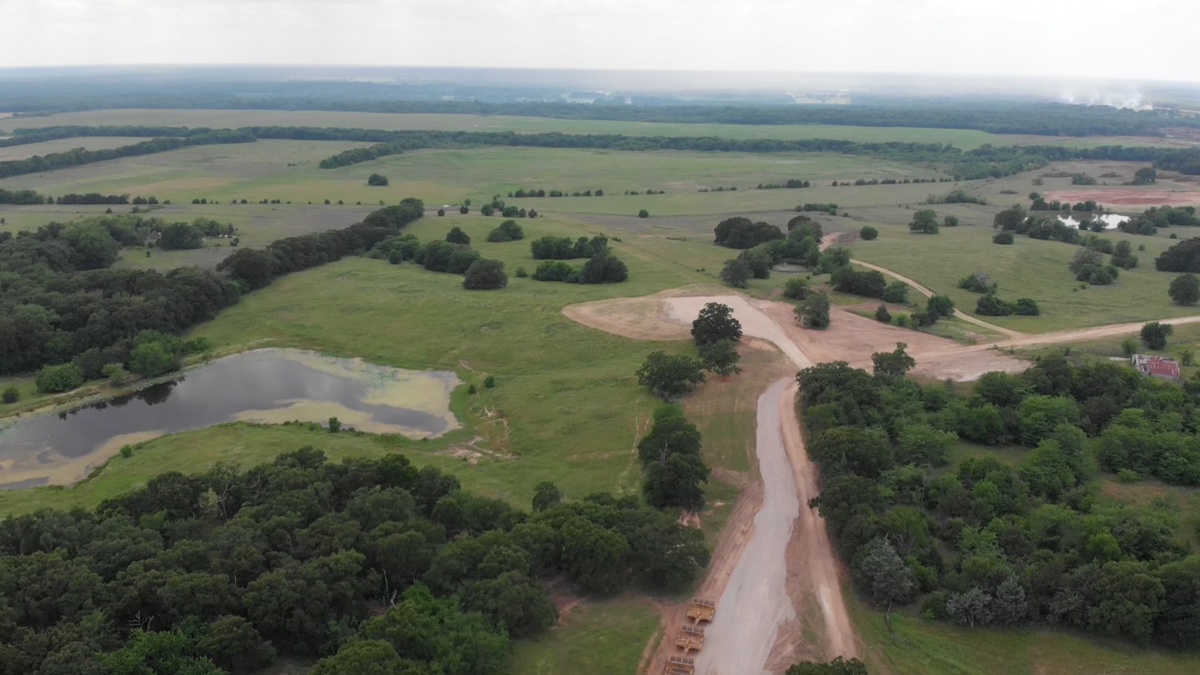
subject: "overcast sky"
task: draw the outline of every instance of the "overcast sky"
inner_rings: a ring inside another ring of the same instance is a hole
[[[549,67],[607,69],[741,70],[1051,75],[1200,81],[1200,57],[1193,34],[1200,22],[1200,0],[295,0],[0,0],[0,66],[108,64],[211,63]]]

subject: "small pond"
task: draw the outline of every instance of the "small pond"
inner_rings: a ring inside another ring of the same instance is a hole
[[[0,489],[14,489],[46,484],[67,484],[78,480],[129,443],[233,421],[276,423],[295,420],[324,423],[335,416],[346,426],[374,433],[396,433],[415,438],[434,437],[459,426],[449,408],[451,392],[460,382],[453,372],[400,370],[349,359],[339,359],[297,350],[262,349],[226,357],[187,371],[175,380],[153,385],[133,394],[64,412],[40,414],[20,419],[0,430]]]
[[[1131,217],[1115,214],[1107,214],[1094,217],[1094,220],[1098,220],[1105,223],[1104,230],[1116,230],[1120,224],[1129,221]],[[1057,219],[1071,229],[1078,229],[1080,225],[1080,221],[1071,216],[1063,216],[1059,215]]]

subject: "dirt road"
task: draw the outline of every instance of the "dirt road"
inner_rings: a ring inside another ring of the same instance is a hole
[[[852,263],[868,269],[874,270],[907,284],[926,297],[930,297],[934,295],[933,291],[911,279],[880,266],[858,260],[852,259]],[[992,324],[955,309],[954,316],[966,322],[1007,336],[1011,339],[1020,337],[1024,334]]]
[[[819,660],[831,660],[837,656],[854,657],[858,652],[853,630],[838,581],[838,566],[823,518],[817,510],[808,507],[808,502],[819,495],[817,471],[807,455],[795,404],[798,385],[792,378],[781,393],[778,404],[784,448],[788,455],[801,508],[794,527],[799,545],[804,557],[797,568],[805,571],[818,600],[824,625],[825,654],[816,655]]]
[[[751,538],[743,550],[717,604],[717,614],[707,630],[705,647],[696,658],[697,675],[755,675],[766,672],[765,667],[778,637],[778,630],[797,615],[787,591],[787,567],[786,550],[801,504],[782,438],[780,399],[791,385],[791,377],[775,381],[760,397],[758,406],[756,448],[763,489],[761,507],[755,518]]]

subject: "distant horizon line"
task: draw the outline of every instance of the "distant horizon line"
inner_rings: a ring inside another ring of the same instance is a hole
[[[624,68],[537,66],[447,65],[399,65],[328,63],[194,63],[105,63],[45,64],[10,66],[0,65],[0,73],[27,70],[191,69],[346,69],[379,71],[390,70],[508,71],[546,71],[566,73],[691,74],[708,74],[717,73],[725,75],[747,74],[760,75],[906,77],[955,79],[978,78],[1049,81],[1069,79],[1094,82],[1143,83],[1160,83],[1200,85],[1200,80],[1177,80],[1148,77],[1106,77],[1090,75],[956,72],[952,73],[937,73],[925,71],[889,71],[734,69]]]

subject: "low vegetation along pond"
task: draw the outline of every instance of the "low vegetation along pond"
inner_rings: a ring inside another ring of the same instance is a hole
[[[340,359],[298,350],[262,349],[225,357],[187,371],[175,380],[151,386],[134,394],[64,412],[41,414],[21,419],[0,430],[0,490],[77,482],[125,445],[164,435],[235,421],[278,423],[289,421],[324,422],[336,416],[343,425],[373,433],[393,433],[418,438],[438,436],[459,426],[450,410],[450,394],[460,382],[453,372],[401,370],[348,359]]]

